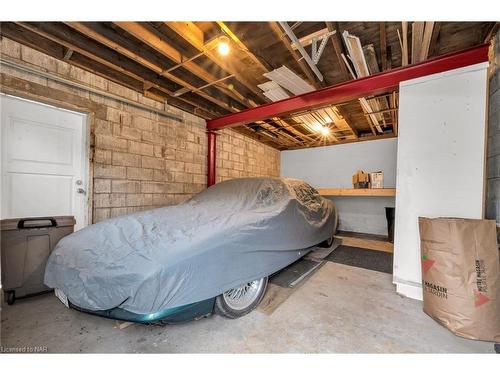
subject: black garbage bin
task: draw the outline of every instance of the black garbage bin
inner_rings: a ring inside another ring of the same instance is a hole
[[[388,237],[391,243],[394,241],[394,229],[395,211],[395,207],[385,207],[387,223],[388,233]]]

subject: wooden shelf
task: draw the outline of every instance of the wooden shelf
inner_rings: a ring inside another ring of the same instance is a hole
[[[319,188],[318,191],[321,195],[328,196],[360,196],[383,197],[383,196],[390,197],[394,197],[396,194],[396,188],[365,189],[343,188]]]
[[[393,253],[393,243],[389,242],[388,238],[384,236],[361,233],[344,231],[338,231],[335,237],[340,240],[342,245],[362,248],[380,251],[388,252]]]

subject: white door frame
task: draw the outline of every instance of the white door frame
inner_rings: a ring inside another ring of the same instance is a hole
[[[78,109],[68,108],[44,102],[37,99],[4,93],[5,92],[0,92],[0,96],[9,97],[13,99],[24,101],[68,112],[83,116],[82,123],[83,128],[82,135],[82,151],[81,164],[82,175],[81,177],[83,181],[82,188],[86,190],[85,199],[82,199],[83,203],[83,207],[81,207],[81,216],[83,224],[82,228],[90,224],[92,216],[91,217],[93,184],[91,172],[90,151],[90,139],[92,118],[92,114]],[[1,141],[0,143],[0,154],[1,152]]]

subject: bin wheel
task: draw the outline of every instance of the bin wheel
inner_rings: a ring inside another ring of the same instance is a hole
[[[15,291],[8,291],[10,292],[6,292],[6,300],[8,305],[13,305],[15,301]]]
[[[494,345],[494,349],[497,354],[500,354],[500,343],[495,343]]]

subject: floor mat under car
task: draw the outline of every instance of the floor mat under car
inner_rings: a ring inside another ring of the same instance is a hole
[[[381,251],[371,250],[355,247],[341,245],[333,252],[325,258],[325,260],[347,265],[381,272],[392,274],[393,270],[393,254],[391,253]]]

